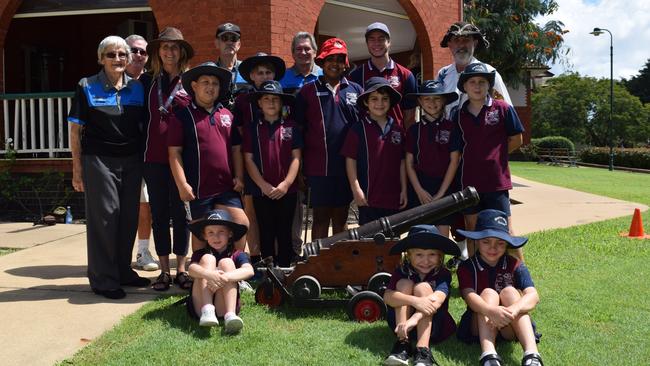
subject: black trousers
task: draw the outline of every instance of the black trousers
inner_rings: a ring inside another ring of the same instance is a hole
[[[296,208],[297,193],[289,193],[278,200],[272,200],[265,196],[259,197],[253,197],[253,201],[257,218],[260,235],[260,246],[262,257],[274,256],[274,263],[282,267],[288,267],[294,254],[292,239],[292,226]],[[275,252],[275,245],[276,239],[278,244],[278,252],[276,256]]]

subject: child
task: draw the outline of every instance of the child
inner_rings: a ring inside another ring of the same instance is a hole
[[[413,207],[439,199],[448,193],[452,187],[460,159],[460,146],[452,144],[451,135],[453,128],[453,122],[443,117],[445,105],[453,102],[459,97],[455,92],[445,93],[442,83],[432,80],[427,80],[419,88],[417,93],[408,94],[405,98],[412,98],[416,97],[422,113],[419,123],[412,125],[408,130],[406,136],[406,170],[410,183],[408,193],[409,206]],[[441,234],[448,237],[450,226],[454,221],[455,215],[451,215],[439,220],[435,223]]]
[[[299,170],[302,144],[302,138],[293,121],[282,118],[283,106],[292,105],[294,96],[283,93],[279,82],[273,80],[263,82],[260,87],[252,96],[252,102],[258,105],[263,115],[244,129],[244,141],[243,148],[245,162],[248,174],[255,184],[250,191],[253,201],[260,234],[261,253],[263,257],[274,256],[277,264],[281,267],[288,267],[293,256],[292,227],[297,197],[297,185],[295,180]],[[278,246],[278,254],[274,255],[276,239]]]
[[[407,237],[401,240],[390,250],[390,254],[399,254],[406,251],[403,263],[393,273],[384,295],[385,303],[389,306],[387,316],[389,327],[396,333],[397,339],[389,356],[384,360],[384,365],[408,365],[411,341],[416,340],[417,351],[413,361],[413,365],[437,365],[429,349],[429,342],[439,343],[449,337],[456,329],[455,323],[448,311],[448,297],[452,274],[443,266],[445,254],[460,255],[458,246],[446,236],[441,235],[435,226],[427,225],[416,225],[410,229]]]
[[[227,211],[218,209],[207,212],[205,217],[188,225],[192,233],[208,243],[207,247],[198,250],[193,253],[189,270],[190,275],[195,279],[187,305],[188,312],[192,318],[199,319],[199,326],[215,326],[219,324],[217,316],[223,317],[225,332],[231,334],[239,332],[243,326],[243,320],[238,316],[240,309],[238,282],[245,280],[253,276],[254,272],[248,256],[244,251],[234,249],[234,243],[246,234],[246,226],[235,223]]]
[[[509,194],[512,184],[508,164],[509,154],[518,148],[523,142],[522,132],[524,128],[513,107],[503,101],[494,99],[490,95],[495,82],[495,71],[490,72],[484,63],[472,63],[467,66],[461,74],[457,86],[460,91],[467,94],[469,100],[452,110],[452,119],[457,119],[457,128],[454,137],[462,147],[462,158],[459,170],[462,188],[473,185],[480,194],[480,203],[463,211],[467,230],[474,230],[478,211],[486,209],[495,209],[505,212],[508,217],[508,225],[511,231]],[[474,243],[468,239],[468,250],[470,257],[475,253]],[[518,259],[523,260],[523,252],[519,248],[516,252]]]
[[[398,125],[392,117],[388,116],[388,111],[401,100],[401,96],[390,84],[386,79],[379,77],[373,77],[366,82],[364,93],[359,96],[358,105],[368,112],[361,121],[351,126],[340,153],[346,157],[346,170],[354,200],[359,208],[359,225],[364,224],[385,216],[391,215],[406,207],[407,202],[406,191],[406,177],[404,157],[404,133],[402,127]]]
[[[461,319],[458,329],[458,338],[468,343],[476,341],[480,342],[482,352],[479,363],[482,366],[498,366],[504,363],[495,351],[495,341],[498,334],[507,340],[518,340],[524,351],[522,365],[543,365],[536,343],[539,337],[529,315],[539,301],[539,297],[527,268],[522,262],[506,254],[506,248],[521,248],[529,239],[522,237],[514,237],[509,234],[507,215],[499,210],[487,209],[478,213],[475,231],[458,230],[461,234],[476,241],[477,253],[460,265],[457,271],[461,295],[469,307]]]

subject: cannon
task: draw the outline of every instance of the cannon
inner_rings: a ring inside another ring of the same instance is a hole
[[[326,238],[315,240],[305,245],[302,259],[287,268],[275,267],[270,259],[265,259],[259,269],[265,273],[255,293],[255,301],[275,308],[287,300],[294,306],[305,307],[346,306],[348,315],[352,320],[372,322],[385,316],[386,307],[382,297],[392,271],[399,265],[400,257],[396,255],[389,255],[389,251],[398,240],[400,235],[408,231],[413,225],[426,224],[478,203],[479,195],[472,186],[461,191],[453,193],[436,201],[388,216]],[[325,299],[321,297],[323,289],[344,289],[352,297],[348,299]]]

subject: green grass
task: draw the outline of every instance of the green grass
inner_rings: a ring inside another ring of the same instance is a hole
[[[629,226],[629,217],[570,228],[530,234],[530,243],[526,248],[526,258],[542,300],[532,315],[543,335],[540,350],[547,365],[645,365],[650,357],[650,302],[646,299],[650,291],[650,241],[631,240],[617,235]],[[344,309],[302,309],[285,306],[272,310],[255,304],[252,294],[244,294],[242,316],[245,322],[243,333],[236,336],[222,335],[221,328],[201,329],[195,321],[189,320],[184,307],[172,305],[179,297],[163,298],[146,305],[62,364],[89,365],[148,365],[152,364],[229,365],[379,365],[391,347],[393,338],[385,323],[361,324],[348,321]],[[533,163],[516,163],[512,165],[513,175],[643,203],[650,204],[650,176],[585,168],[574,169],[544,166]],[[478,345],[466,346],[453,338],[433,348],[434,356],[441,365],[475,365],[480,352]],[[508,365],[520,364],[521,350],[517,343],[501,343],[497,349]],[[450,305],[452,315],[457,321],[465,308],[454,283]]]
[[[0,256],[12,253],[17,251],[21,249],[17,248],[6,248],[0,247]]]

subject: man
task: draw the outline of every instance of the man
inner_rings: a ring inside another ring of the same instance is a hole
[[[296,94],[303,85],[316,80],[323,72],[321,68],[315,64],[315,60],[317,51],[317,47],[315,39],[313,35],[307,32],[298,32],[293,38],[291,46],[292,54],[294,61],[294,65],[286,71],[284,76],[280,81],[285,93]]]
[[[133,34],[128,36],[125,40],[130,48],[132,56],[131,62],[126,66],[126,73],[131,77],[137,79],[139,78],[141,74],[145,72],[145,65],[148,59],[148,54],[146,50],[147,42],[141,35]]]
[[[241,46],[241,32],[238,25],[231,23],[225,23],[218,26],[216,33],[215,47],[219,50],[219,55],[216,64],[228,70],[232,73],[232,79],[230,85],[230,99],[226,104],[227,107],[231,107],[238,90],[246,85],[246,81],[239,72],[239,66],[242,62],[237,59],[237,54]]]
[[[391,59],[389,55],[390,45],[390,33],[388,27],[382,23],[377,22],[369,25],[366,30],[365,37],[368,50],[371,59],[361,67],[359,67],[350,74],[350,79],[360,85],[364,85],[367,80],[372,77],[382,77],[388,80],[393,88],[402,95],[417,92],[416,79],[410,70]],[[415,101],[404,99],[390,110],[389,115],[395,119],[398,124],[407,128],[415,121]]]
[[[465,22],[456,22],[451,25],[442,40],[440,44],[442,48],[449,48],[454,61],[453,63],[444,67],[439,70],[437,80],[443,84],[445,92],[456,92],[460,94],[457,88],[460,73],[464,70],[467,65],[481,62],[474,57],[474,52],[481,47],[489,48],[489,43],[475,25]],[[494,88],[497,93],[499,98],[512,105],[509,94],[501,76],[497,71],[495,79]],[[455,102],[446,106],[447,113],[454,107],[468,99],[462,97]],[[489,71],[496,70],[491,65],[485,64]]]

